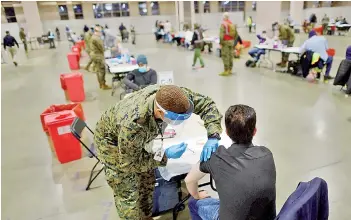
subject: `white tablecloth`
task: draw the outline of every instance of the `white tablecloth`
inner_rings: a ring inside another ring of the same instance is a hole
[[[287,53],[291,53],[300,54],[300,47],[293,47],[281,48],[277,47],[279,48],[273,48],[273,46],[271,45],[258,44],[260,45],[255,45],[256,48],[270,50],[279,51]]]
[[[119,64],[117,61],[119,60],[116,58],[112,58],[114,59],[106,59],[105,62],[107,66],[108,66],[111,73],[121,73],[133,71],[133,70],[138,68],[138,65],[129,64],[127,63],[123,64]]]

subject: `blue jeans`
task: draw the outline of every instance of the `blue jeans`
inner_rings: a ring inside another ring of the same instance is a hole
[[[248,52],[251,57],[255,59],[254,60],[256,63],[260,58],[261,55],[265,54],[265,50],[263,49],[255,48],[253,48]]]
[[[192,196],[189,201],[188,206],[190,211],[191,217],[192,220],[218,220],[219,218],[219,200],[217,199],[212,198],[208,198],[200,200],[196,200]]]
[[[328,57],[328,58],[325,63],[326,65],[326,69],[325,76],[329,76],[330,71],[332,66],[333,61],[333,57],[329,56]]]

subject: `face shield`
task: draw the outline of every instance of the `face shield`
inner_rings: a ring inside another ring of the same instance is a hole
[[[190,118],[190,117],[194,110],[194,106],[192,102],[189,99],[190,106],[188,110],[185,113],[181,114],[176,113],[169,111],[166,110],[155,101],[156,104],[159,109],[164,112],[164,117],[163,122],[167,124],[166,131],[165,129],[165,134],[170,133],[168,132],[172,133],[172,136],[175,135],[178,137],[182,136],[185,124],[186,124],[185,121]]]

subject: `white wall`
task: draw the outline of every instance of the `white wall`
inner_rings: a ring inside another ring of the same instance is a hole
[[[200,24],[202,25],[202,27],[209,29],[217,29],[219,28],[223,18],[223,13],[200,13],[195,15],[195,21]],[[238,26],[241,27],[244,25],[244,13],[242,12],[231,12],[229,13],[230,19],[231,21]]]
[[[318,23],[320,23],[322,18],[323,18],[324,14],[326,14],[331,18],[335,19],[337,17],[342,16],[346,18],[346,19],[350,24],[351,20],[351,6],[343,6],[341,7],[331,7],[313,8],[309,8],[304,10],[304,19],[309,18],[309,16],[313,13],[315,13],[317,17],[318,21]]]
[[[117,30],[122,22],[127,28],[129,31],[130,25],[134,25],[137,34],[151,34],[156,21],[157,20],[165,21],[168,20],[171,22],[173,27],[175,27],[176,22],[176,15],[161,15],[159,16],[149,16],[127,17],[110,18],[94,19],[87,19],[79,20],[81,19],[73,20],[59,20],[43,21],[43,29],[45,33],[49,29],[54,30],[57,26],[60,30],[62,39],[65,39],[66,35],[65,34],[65,26],[67,25],[74,31],[78,34],[82,33],[84,25],[88,25],[89,27],[93,25],[98,24],[105,26],[106,23],[111,30]]]

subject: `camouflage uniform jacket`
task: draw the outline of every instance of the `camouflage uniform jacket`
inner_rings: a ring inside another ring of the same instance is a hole
[[[295,38],[293,31],[289,26],[285,25],[280,25],[279,28],[279,38],[281,41],[286,40],[290,43],[294,42]]]
[[[159,129],[154,117],[154,102],[156,93],[159,89],[161,85],[150,85],[144,89],[135,92],[127,98],[122,100],[102,114],[101,119],[97,122],[94,139],[98,150],[98,156],[102,162],[110,167],[122,172],[128,172],[141,173],[146,172],[157,167],[166,165],[167,159],[165,156],[161,162],[154,160],[154,154],[147,151],[146,146],[154,140],[159,135]],[[210,98],[197,93],[193,92],[185,88],[181,88],[187,96],[194,104],[194,113],[199,115],[202,119],[209,135],[216,133],[220,134],[222,132],[221,123],[222,116],[219,112],[215,104]]]
[[[90,52],[90,43],[92,36],[92,35],[89,31],[87,32],[86,32],[84,36],[84,40],[86,45],[86,50],[89,54]]]
[[[230,22],[223,22],[220,27],[220,31],[219,36],[220,44],[223,44],[226,40],[224,38],[225,35],[229,35],[231,34],[227,32],[231,32],[225,29],[228,28],[229,30],[229,28],[233,28],[232,33],[233,31],[233,35],[231,37],[234,39],[230,41],[232,42],[237,38],[238,34],[237,30],[236,25],[235,25]],[[227,27],[224,25],[228,25],[232,27]]]
[[[91,37],[90,46],[91,54],[90,54],[92,59],[100,59],[104,60],[104,49],[103,42],[99,36],[94,35]]]

